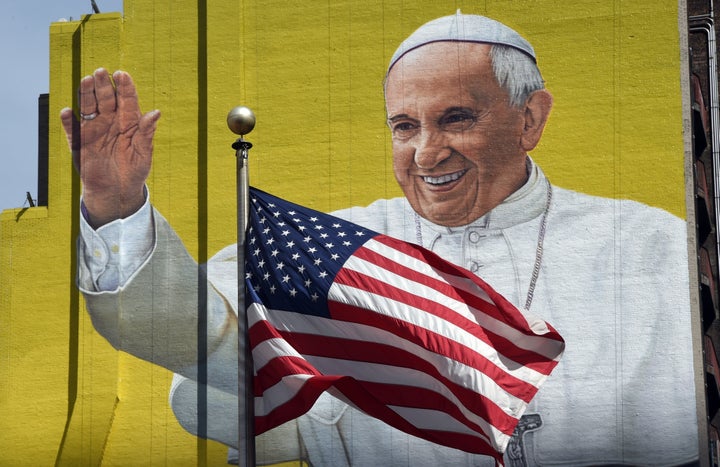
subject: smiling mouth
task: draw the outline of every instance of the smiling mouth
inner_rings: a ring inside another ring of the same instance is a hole
[[[453,173],[440,176],[436,177],[428,176],[421,176],[424,182],[433,186],[440,186],[448,184],[458,180],[459,179],[468,172],[468,169],[464,169]]]

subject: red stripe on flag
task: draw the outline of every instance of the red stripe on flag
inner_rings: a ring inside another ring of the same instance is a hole
[[[471,431],[478,433],[486,433],[485,428],[467,418],[457,406],[437,392],[424,388],[394,384],[387,384],[371,382],[362,382],[363,387],[369,392],[380,402],[388,406],[405,407],[442,412],[466,427]],[[493,426],[507,435],[511,436],[517,423],[516,419],[504,427]],[[423,425],[438,427],[432,418],[425,418]],[[455,434],[463,434],[459,431],[451,431]],[[437,429],[448,433],[450,431]]]
[[[407,351],[387,345],[365,341],[326,337],[313,335],[287,333],[286,338],[298,351],[307,356],[314,355],[331,359],[378,364],[397,367],[397,371],[393,376],[397,385],[408,390],[414,388],[424,391],[421,387],[403,383],[403,370],[408,369],[429,375],[456,397],[463,406],[507,434],[511,434],[517,419],[500,408],[497,403],[486,395],[473,390],[459,382],[454,381],[441,372],[430,362]],[[454,402],[435,391],[430,391],[443,401],[438,405],[431,407],[444,412],[443,405],[450,405],[457,410]],[[397,391],[394,395],[397,399],[392,404],[410,407],[414,404],[407,404],[408,399]],[[523,388],[517,392],[536,392],[537,388],[516,379],[517,384]],[[363,384],[374,385],[378,388],[395,386],[392,382],[381,383],[364,381]],[[325,368],[318,366],[318,371],[325,372]],[[509,379],[511,375],[504,375]]]
[[[447,413],[469,428],[484,432],[478,425],[467,419],[450,400],[435,392],[416,387],[360,381],[352,377],[337,375],[316,375],[307,380],[297,392],[285,402],[272,409],[265,415],[256,417],[256,433],[259,434],[307,412],[321,393],[331,386],[335,386],[361,409],[370,415],[377,417],[404,431],[428,440],[471,452],[495,455],[495,451],[481,437],[454,432],[445,432],[420,429],[392,410],[387,405],[427,408]],[[291,379],[295,372],[291,371],[298,358],[278,358],[264,366],[288,373]],[[291,338],[298,347],[322,347],[316,336],[292,334]],[[492,424],[508,435],[517,422],[497,409],[507,425],[492,417]],[[487,409],[481,402],[482,397],[466,388],[455,387],[477,398],[474,405]],[[348,346],[348,342],[340,339],[338,343],[342,346]],[[361,351],[368,343],[358,342]],[[462,395],[460,398],[469,401],[473,399]],[[298,343],[300,336],[306,345]],[[379,345],[377,351],[381,351]]]
[[[550,373],[557,363],[536,352],[518,347],[511,341],[482,327],[451,309],[435,301],[415,295],[409,290],[389,284],[374,276],[367,275],[354,271],[343,269],[337,274],[335,283],[357,288],[359,293],[369,294],[368,290],[375,294],[403,303],[414,308],[413,312],[421,311],[442,319],[467,332],[477,339],[498,350],[502,355],[516,364],[524,366],[546,375]],[[454,347],[455,341],[449,341],[454,345],[438,347],[435,340],[421,341],[417,339],[428,336],[421,333],[419,337],[412,337],[412,332],[403,333],[403,337],[410,339],[421,345],[428,345],[431,350],[439,353],[448,354],[455,359],[461,359],[459,353],[464,351]],[[360,313],[355,312],[356,316],[347,314],[342,316],[333,314],[333,318],[373,325],[372,320],[376,317],[366,312]],[[412,323],[405,323],[405,327],[395,326],[387,330],[394,330],[400,331],[407,328]],[[510,314],[517,311],[514,307],[506,311]]]
[[[300,375],[316,376],[323,374],[302,357],[284,356],[279,356],[272,359],[257,372],[253,381],[254,385],[254,396],[261,396],[265,391],[278,383],[287,376]]]
[[[528,402],[537,391],[536,387],[516,377],[500,368],[484,356],[473,349],[429,330],[406,323],[400,322],[392,317],[364,312],[350,305],[333,302],[330,304],[333,318],[382,329],[423,348],[478,370],[494,380],[496,384],[514,396]],[[389,360],[393,358],[388,350],[385,355],[381,356]]]
[[[537,333],[528,327],[527,321],[520,310],[479,277],[472,273],[443,259],[433,252],[397,239],[383,235],[378,235],[372,239],[389,247],[429,265],[437,272],[444,276],[449,276],[456,279],[460,278],[470,281],[488,295],[493,303],[489,303],[468,291],[448,285],[444,285],[445,295],[454,292],[460,296],[461,300],[478,309],[484,311],[490,316],[500,321],[505,322],[528,336],[537,336]],[[549,332],[541,337],[562,343],[564,339],[546,322]],[[395,262],[396,266],[410,272],[409,278],[418,275],[415,271]],[[375,254],[373,262],[378,262],[381,255]],[[514,310],[514,313],[507,313],[508,309]],[[354,254],[359,255],[360,249]],[[362,251],[368,248],[361,248]],[[452,279],[447,281],[452,283]]]
[[[355,379],[344,376],[316,376],[307,381],[292,399],[281,405],[266,416],[256,416],[255,421],[256,434],[260,434],[300,415],[309,409],[320,394],[331,386],[335,387],[349,399],[354,401],[359,408],[369,415],[384,421],[392,426],[405,432],[423,439],[472,453],[489,455],[500,461],[502,457],[491,443],[479,435],[429,429],[421,429],[414,425],[376,398],[368,397],[366,388]]]
[[[496,451],[499,447],[494,448],[478,436],[466,435],[464,436],[455,432],[438,432],[434,430],[420,429],[376,399],[369,399],[362,410],[371,416],[382,420],[394,427],[413,435],[433,442],[473,453],[489,455],[502,462],[502,455]],[[341,378],[333,384],[351,400],[361,399],[365,390],[354,380],[350,378]]]
[[[307,380],[297,392],[285,402],[275,407],[265,415],[255,415],[255,434],[259,435],[288,421],[298,417],[304,414],[313,406],[315,402],[322,393],[335,384],[338,379],[338,376],[325,376],[320,375],[314,376]]]

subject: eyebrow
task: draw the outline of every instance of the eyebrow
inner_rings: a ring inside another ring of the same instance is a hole
[[[441,113],[441,117],[454,112],[466,112],[475,115],[478,113],[470,107],[458,106],[454,106],[446,109]],[[407,114],[399,114],[391,117],[388,117],[387,122],[393,122],[397,120],[406,119],[419,120]]]
[[[391,122],[402,119],[409,119],[418,120],[414,118],[409,116],[408,114],[398,114],[400,115],[395,115],[391,117],[388,117],[387,121],[390,122]]]
[[[459,111],[464,112],[468,112],[472,114],[476,114],[476,111],[469,107],[459,106],[455,106],[447,109],[443,112],[443,115],[453,112],[457,112]]]

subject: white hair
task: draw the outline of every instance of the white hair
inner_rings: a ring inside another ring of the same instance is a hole
[[[513,47],[501,44],[492,44],[490,52],[490,56],[494,74],[499,85],[507,91],[510,99],[510,104],[515,107],[522,107],[533,92],[545,88],[544,80],[534,60],[525,53]]]

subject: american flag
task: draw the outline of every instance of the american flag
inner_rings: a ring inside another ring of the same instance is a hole
[[[399,429],[432,442],[500,459],[524,409],[558,362],[565,346],[561,337],[548,323],[525,315],[475,275],[418,246],[394,239],[332,216],[305,208],[250,188],[250,217],[246,243],[246,295],[250,343],[255,368],[254,391],[255,428],[257,435],[307,412],[323,391],[333,388],[333,394],[363,411]]]

